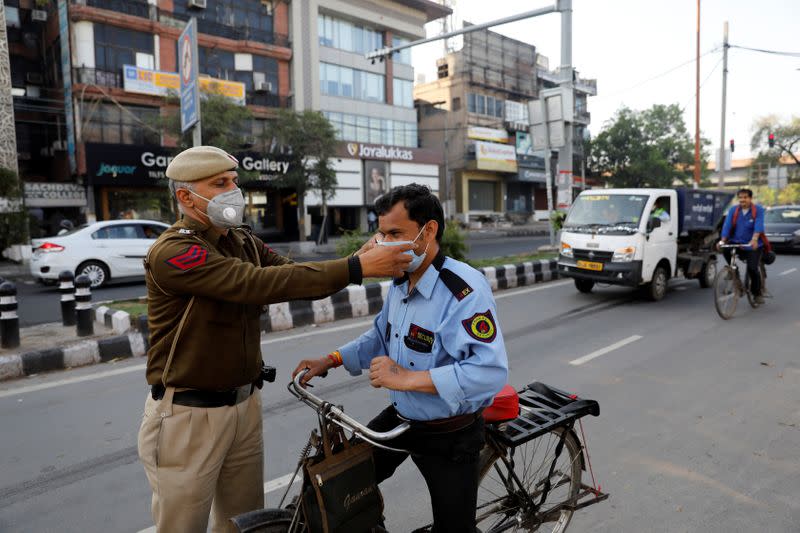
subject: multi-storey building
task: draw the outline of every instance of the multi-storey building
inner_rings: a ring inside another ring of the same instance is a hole
[[[307,0],[291,4],[292,35],[304,37],[293,39],[292,77],[295,110],[320,110],[335,127],[340,143],[338,156],[334,163],[338,184],[335,197],[327,203],[331,208],[330,229],[366,227],[366,215],[375,198],[392,186],[415,182],[425,184],[438,193],[442,153],[418,148],[417,118],[413,101],[413,72],[410,49],[405,49],[382,61],[367,61],[365,53],[388,46],[396,46],[425,36],[424,24],[450,14],[449,9],[428,0]],[[320,199],[309,195],[309,230],[321,223]]]
[[[420,140],[423,147],[446,152],[447,175],[442,185],[450,213],[464,220],[508,214],[517,219],[528,219],[533,215],[546,216],[547,202],[544,153],[533,150],[529,133],[528,102],[539,97],[540,91],[555,85],[558,74],[549,72],[547,58],[537,53],[535,46],[486,30],[464,34],[462,48],[437,61],[438,79],[415,86],[414,93],[419,111]],[[593,82],[576,83],[574,139],[582,140],[590,118],[586,108],[586,94],[592,94]]]
[[[247,185],[248,221],[261,233],[281,234],[296,227],[296,212],[287,199],[291,192],[271,188],[269,163],[272,158],[259,134],[278,107],[290,107],[290,83],[289,4],[281,0],[55,0],[47,3],[18,0],[6,0],[6,5],[13,3],[21,24],[35,16],[41,21],[38,56],[31,59],[12,50],[12,69],[17,97],[15,104],[20,110],[17,121],[19,140],[32,162],[22,166],[21,175],[26,184],[26,205],[31,208],[45,196],[48,206],[35,214],[41,217],[46,231],[53,231],[52,221],[64,216],[77,222],[84,218],[150,217],[170,221],[177,217],[165,186],[164,173],[177,142],[158,127],[159,118],[177,110],[175,103],[166,97],[178,87],[176,42],[190,16],[198,20],[198,54],[201,83],[251,109],[254,119],[244,126],[241,162],[251,170],[261,170],[260,178]],[[85,189],[87,198],[81,202],[75,198]],[[24,121],[35,122],[37,133]]]

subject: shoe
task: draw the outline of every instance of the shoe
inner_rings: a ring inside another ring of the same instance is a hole
[[[754,303],[757,305],[763,305],[765,302],[765,300],[763,295],[759,295],[754,298]]]

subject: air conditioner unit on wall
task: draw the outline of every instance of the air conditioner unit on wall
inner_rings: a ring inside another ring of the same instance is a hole
[[[33,21],[40,21],[44,22],[47,21],[47,11],[35,9],[34,8],[31,12],[31,17]]]
[[[26,73],[26,80],[28,83],[35,84],[42,84],[43,82],[43,76],[41,73],[35,72],[30,72]]]
[[[52,149],[55,151],[66,151],[67,148],[67,144],[65,140],[57,140],[52,143]]]
[[[201,9],[205,9],[207,5],[207,0],[188,0],[188,6]]]
[[[271,93],[272,91],[272,83],[270,82],[260,82],[255,85],[255,88],[256,92],[264,92]]]

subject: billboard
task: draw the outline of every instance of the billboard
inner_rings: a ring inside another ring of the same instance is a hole
[[[171,90],[176,93],[180,90],[180,78],[178,73],[159,71],[137,67],[132,65],[123,65],[123,87],[125,91],[135,93],[159,96],[167,96]],[[200,77],[199,81],[200,89],[203,93],[219,94],[228,97],[239,105],[245,105],[246,89],[243,83],[206,77]]]
[[[369,160],[364,162],[364,179],[365,205],[373,205],[376,199],[390,189],[390,183],[388,170],[389,166],[388,162],[384,161],[379,161]]]
[[[524,156],[534,156],[535,154],[533,148],[532,140],[530,134],[525,132],[516,132],[516,154]]]
[[[468,126],[467,134],[468,138],[478,140],[493,141],[491,142],[506,143],[508,140],[508,134],[505,130],[474,126]]]
[[[516,173],[518,169],[516,155],[516,150],[514,146],[510,145],[479,141],[475,141],[476,151],[477,168],[483,170],[490,170]]]

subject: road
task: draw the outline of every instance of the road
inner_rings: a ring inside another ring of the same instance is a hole
[[[601,417],[584,420],[595,474],[610,500],[577,513],[570,531],[604,532],[747,531],[792,532],[800,531],[800,407],[800,361],[797,356],[797,332],[800,327],[800,257],[782,257],[770,270],[768,285],[775,298],[756,311],[743,302],[734,319],[722,322],[714,311],[710,290],[701,290],[696,282],[674,281],[665,301],[650,304],[624,288],[600,288],[590,295],[579,295],[568,280],[497,293],[498,314],[509,354],[511,383],[517,388],[536,379],[600,401]],[[146,392],[141,359],[56,373],[0,385],[0,531],[137,532],[150,526],[148,487],[136,453],[136,435]],[[288,395],[283,384],[299,358],[329,352],[366,328],[369,320],[359,319],[265,336],[264,357],[279,368],[280,382],[264,388],[264,431],[267,453],[265,478],[274,487],[284,482],[314,421],[311,411]],[[384,486],[389,530],[402,533],[424,524],[430,513],[423,481],[409,461]],[[387,402],[383,391],[370,389],[365,377],[352,378],[340,370],[318,384],[315,392],[341,405],[358,418],[367,420]],[[267,493],[268,504],[276,505],[280,490]]]
[[[59,298],[59,294],[55,286],[44,286],[29,279],[17,279],[20,325],[24,327],[61,320]],[[548,242],[548,237],[513,237],[509,238],[468,239],[470,247],[468,257],[472,259],[481,259],[533,252],[540,246]],[[92,298],[94,302],[137,298],[146,294],[143,279],[112,282],[109,286],[92,291]],[[309,261],[335,258],[336,254],[318,254],[313,256],[295,258],[301,261],[305,260]],[[280,253],[287,252],[277,244],[276,249]]]

